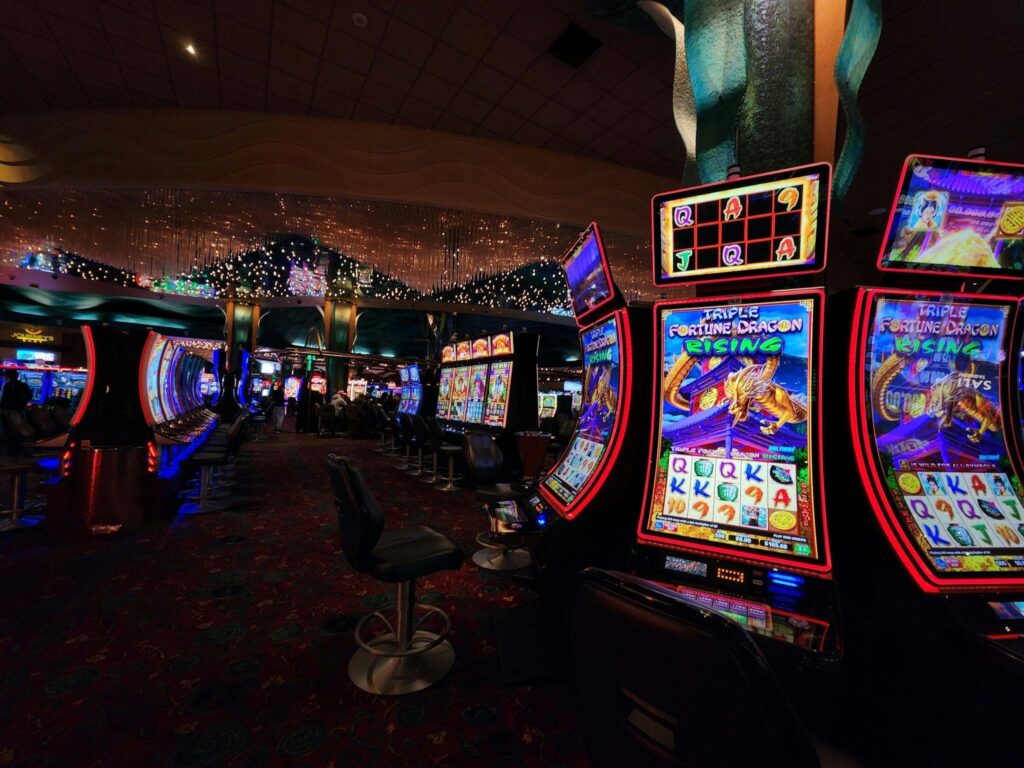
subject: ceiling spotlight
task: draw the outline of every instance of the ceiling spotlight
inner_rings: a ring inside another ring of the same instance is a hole
[[[352,20],[355,25],[360,28],[365,28],[368,24],[368,20],[366,15],[360,12],[357,12],[352,14]]]
[[[197,55],[197,51],[193,43],[189,42],[184,46],[184,50],[191,56],[196,57]]]

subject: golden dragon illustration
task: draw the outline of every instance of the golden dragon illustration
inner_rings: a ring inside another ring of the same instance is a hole
[[[741,358],[746,367],[727,375],[724,386],[725,397],[730,401],[728,412],[734,417],[733,426],[748,419],[751,411],[760,412],[774,417],[777,421],[761,420],[760,432],[769,435],[775,434],[784,424],[804,422],[807,417],[807,406],[782,386],[772,381],[779,366],[780,358],[773,355],[762,364],[757,364],[748,358]],[[663,395],[672,405],[687,412],[690,408],[689,399],[682,394],[680,388],[697,360],[684,352],[675,362],[664,380]]]
[[[972,362],[966,372],[953,371],[933,384],[927,395],[927,413],[939,421],[939,429],[952,427],[954,417],[969,418],[978,422],[977,428],[967,428],[967,438],[977,444],[987,431],[1000,432],[1002,428],[1000,411],[984,395],[963,384],[964,378],[974,375],[976,365]],[[893,353],[880,364],[872,378],[870,398],[874,411],[889,421],[899,421],[902,415],[900,410],[892,407],[886,400],[888,390],[898,374],[902,372],[910,360],[909,356]]]

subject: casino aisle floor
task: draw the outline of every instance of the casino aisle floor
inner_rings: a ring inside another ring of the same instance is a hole
[[[373,454],[374,440],[321,439],[287,432],[245,445],[246,475],[252,479],[243,506],[215,515],[150,523],[131,533],[71,542],[58,539],[43,526],[4,537],[0,545],[0,710],[0,764],[197,766],[326,765],[432,766],[437,765],[586,765],[568,685],[502,686],[491,612],[538,599],[531,588],[505,575],[479,571],[469,558],[482,519],[470,493],[442,494],[393,469],[394,460]],[[452,616],[457,662],[452,674],[433,689],[404,698],[368,696],[350,683],[345,670],[354,648],[352,629],[358,617],[390,603],[389,589],[349,569],[341,554],[324,461],[329,450],[349,455],[364,469],[393,525],[423,523],[449,531],[467,547],[467,566],[420,582],[420,598],[440,605]]]

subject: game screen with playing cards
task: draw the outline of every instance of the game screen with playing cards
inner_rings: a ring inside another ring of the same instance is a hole
[[[863,365],[867,444],[874,448],[875,468],[890,513],[936,576],[980,577],[1024,572],[1024,492],[1011,460],[1004,430],[1010,425],[1001,394],[1001,381],[1007,373],[1007,338],[1014,305],[1008,300],[955,296],[898,294],[877,296],[870,307]]]
[[[815,383],[821,294],[813,291],[783,299],[750,297],[733,303],[675,302],[656,305],[659,349],[658,441],[654,458],[652,494],[640,531],[641,538],[679,546],[712,549],[754,559],[779,558],[811,567],[826,562],[821,524],[820,481]]]

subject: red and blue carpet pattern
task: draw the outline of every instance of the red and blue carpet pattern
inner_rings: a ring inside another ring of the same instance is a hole
[[[250,479],[241,508],[220,514],[149,522],[139,531],[73,541],[63,540],[44,526],[4,536],[0,542],[0,580],[4,603],[0,622],[0,766],[138,765],[195,768],[210,766],[567,766],[587,764],[567,684],[514,688],[502,686],[492,620],[494,610],[537,600],[532,589],[506,575],[480,572],[468,558],[484,519],[470,493],[442,494],[394,469],[395,459],[372,453],[373,442],[284,434],[246,444],[239,469]],[[324,459],[330,450],[349,456],[362,468],[392,525],[426,524],[451,533],[467,550],[467,566],[420,581],[419,599],[442,606],[452,618],[457,661],[452,674],[434,688],[407,697],[385,698],[363,693],[348,681],[347,663],[355,648],[351,630],[360,616],[391,604],[390,589],[350,569],[341,554]]]

